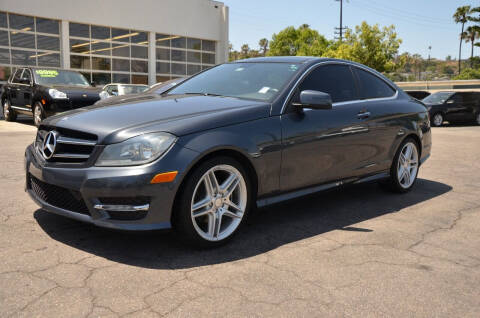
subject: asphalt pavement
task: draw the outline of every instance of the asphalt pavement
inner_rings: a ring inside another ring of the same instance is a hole
[[[35,128],[27,121],[14,123],[0,122],[0,317],[228,317],[351,317],[480,317],[480,126],[441,127],[433,129],[433,150],[431,158],[421,168],[418,181],[412,192],[402,195],[386,192],[375,184],[353,186],[307,197],[255,211],[234,241],[223,247],[212,250],[197,250],[181,245],[171,233],[132,234],[110,231],[74,221],[42,211],[30,199],[24,191],[23,153],[26,146],[34,140]]]

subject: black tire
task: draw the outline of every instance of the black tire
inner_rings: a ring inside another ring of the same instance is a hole
[[[42,120],[46,117],[44,109],[42,104],[40,104],[42,103],[38,101],[34,103],[33,112],[33,121],[35,126],[38,127],[39,127]],[[37,111],[39,112],[38,116],[36,115]]]
[[[397,193],[405,193],[410,191],[414,186],[417,180],[419,170],[420,156],[420,152],[418,143],[412,138],[408,137],[402,142],[397,151],[394,157],[390,171],[390,177],[380,183],[383,187],[390,191]],[[410,143],[415,146],[417,155],[417,168],[415,172],[414,182],[408,187],[402,186],[401,181],[398,176],[398,172],[400,156],[401,152],[404,150],[405,146]]]
[[[222,156],[209,159],[199,165],[190,173],[179,191],[173,213],[172,219],[174,230],[181,240],[190,245],[203,248],[211,248],[220,246],[231,240],[245,222],[247,218],[249,210],[251,209],[253,200],[252,183],[246,170],[238,161],[230,157]],[[239,225],[236,228],[228,237],[215,241],[207,240],[198,233],[193,223],[191,212],[191,204],[195,190],[201,179],[210,169],[220,165],[228,165],[233,167],[238,170],[244,179],[247,193],[246,198],[246,207]]]
[[[16,113],[11,107],[10,101],[7,99],[5,99],[3,105],[3,115],[5,120],[8,121],[15,121],[17,117],[17,115]]]
[[[431,123],[433,127],[438,127],[442,126],[443,123],[445,119],[442,113],[435,113],[432,117]],[[436,121],[436,117],[441,119],[437,119]]]

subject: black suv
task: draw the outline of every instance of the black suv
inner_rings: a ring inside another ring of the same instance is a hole
[[[8,81],[3,87],[3,91],[1,95],[1,100],[3,107],[3,114],[6,121],[14,121],[18,114],[32,115],[36,126],[39,126],[42,119],[57,113],[93,104],[100,99],[99,93],[102,89],[93,87],[82,74],[74,71],[55,69],[19,68],[10,77]]]
[[[437,92],[423,99],[423,101],[427,106],[433,126],[441,126],[445,120],[451,123],[460,122],[475,122],[480,125],[480,92],[463,92],[443,91],[441,92]]]

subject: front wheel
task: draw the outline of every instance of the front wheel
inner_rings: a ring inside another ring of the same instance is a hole
[[[13,109],[12,110],[11,105],[8,99],[5,99],[3,106],[3,111],[4,119],[7,121],[15,121],[17,116],[17,115]]]
[[[174,212],[174,227],[181,237],[191,244],[203,247],[212,247],[220,245],[231,239],[238,230],[245,219],[252,201],[251,182],[243,166],[237,161],[228,157],[220,157],[207,160],[194,170],[184,185],[179,198],[177,208]]]
[[[34,123],[36,127],[39,127],[41,122],[45,117],[45,113],[42,105],[40,102],[36,102],[34,105],[34,110],[33,117]]]
[[[432,122],[433,126],[438,127],[439,127],[443,124],[444,118],[442,114],[441,113],[437,113],[433,115]]]
[[[404,193],[410,191],[416,181],[419,168],[419,149],[416,141],[408,137],[400,146],[394,158],[390,171],[390,178],[384,184],[388,186],[389,189],[395,192]]]

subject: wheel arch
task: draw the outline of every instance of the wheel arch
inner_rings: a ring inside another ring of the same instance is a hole
[[[247,155],[236,149],[232,148],[221,148],[217,149],[213,149],[206,153],[204,153],[200,156],[192,163],[183,176],[178,186],[176,194],[174,199],[172,212],[170,217],[173,225],[175,211],[178,205],[178,201],[181,196],[186,181],[195,170],[199,166],[204,162],[212,158],[221,156],[225,156],[234,159],[240,163],[245,169],[251,182],[252,189],[253,195],[253,200],[255,203],[258,190],[258,175],[254,165]]]

